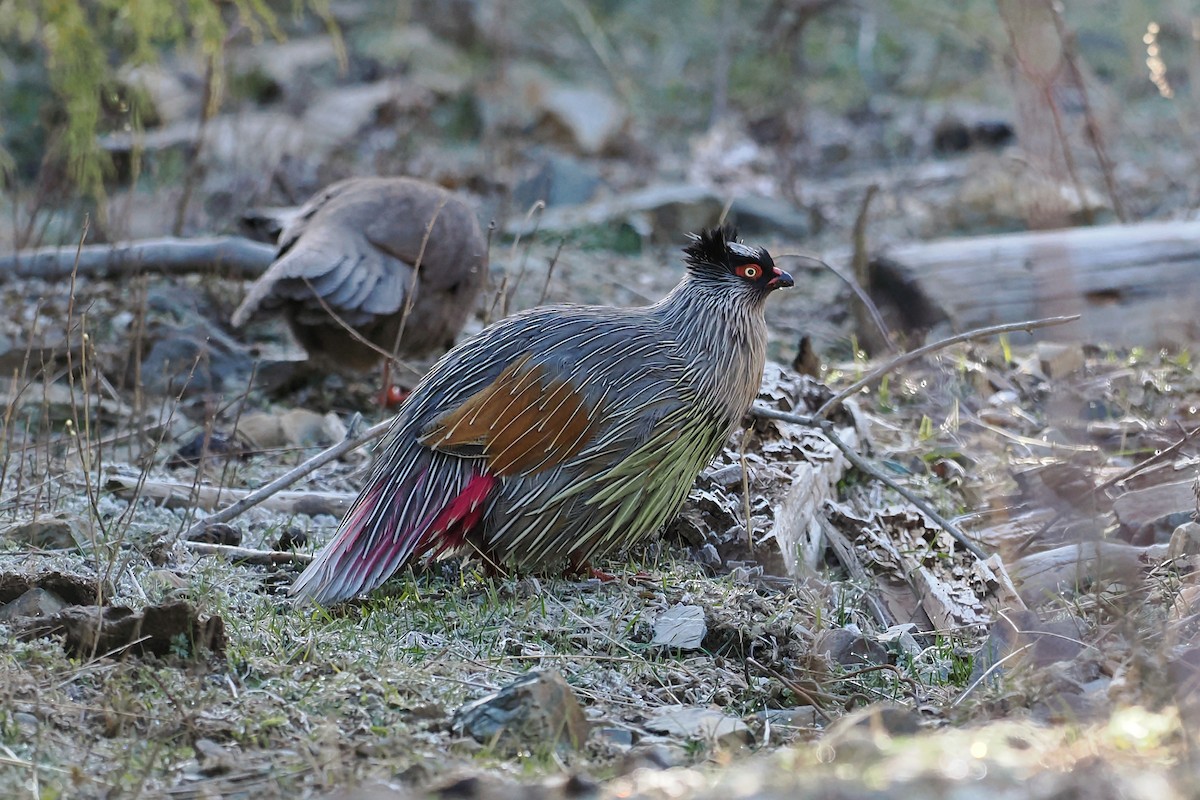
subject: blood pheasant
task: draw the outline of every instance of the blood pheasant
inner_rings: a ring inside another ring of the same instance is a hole
[[[259,310],[281,310],[298,341],[320,369],[365,370],[380,362],[380,351],[418,356],[452,344],[463,325],[486,278],[486,242],[472,210],[453,194],[435,185],[410,178],[360,178],[337,182],[311,198],[282,228],[276,260],[252,286],[231,319],[238,328]]]
[[[533,571],[565,562],[577,567],[594,557],[653,533],[675,515],[700,471],[717,454],[752,403],[762,378],[767,340],[764,303],[773,290],[794,285],[764,249],[740,244],[732,228],[715,228],[693,236],[686,253],[687,274],[665,298],[650,307],[626,309],[567,305],[540,307],[503,319],[448,352],[415,388],[377,452],[370,477],[331,542],[307,568],[290,591],[301,598],[329,604],[372,590],[416,558],[470,549],[492,564]]]

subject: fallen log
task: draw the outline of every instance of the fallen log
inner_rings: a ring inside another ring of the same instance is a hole
[[[148,271],[172,274],[183,274],[212,271],[243,279],[253,279],[262,274],[274,259],[275,250],[273,246],[240,237],[215,237],[191,239],[165,237],[161,238],[100,245],[50,247],[0,256],[0,282],[21,278],[59,279],[69,277],[72,273],[95,278],[123,274],[137,274]]]
[[[924,331],[944,321],[957,330],[1054,315],[1080,314],[1079,322],[1038,333],[1038,338],[1132,345],[1158,346],[1200,341],[1200,321],[1195,312],[1200,293],[1200,220],[1092,227],[942,240],[889,247],[871,260],[871,294],[876,303],[893,309],[901,325],[911,332]]]

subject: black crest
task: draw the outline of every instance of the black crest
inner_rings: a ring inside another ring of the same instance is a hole
[[[765,249],[744,244],[738,241],[736,228],[730,224],[703,230],[690,235],[692,243],[684,249],[689,270],[698,276],[724,279],[733,274],[738,267],[749,264],[758,264],[762,271],[757,281],[764,286],[775,276],[774,262]]]
[[[736,226],[728,225],[717,226],[688,235],[692,242],[684,248],[686,259],[690,267],[704,269],[714,267],[727,270],[730,266],[730,244],[738,241]]]

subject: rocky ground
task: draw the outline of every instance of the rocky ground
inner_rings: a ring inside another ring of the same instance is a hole
[[[1200,393],[1187,341],[1163,349],[1012,334],[948,346],[871,381],[832,411],[828,429],[754,416],[701,478],[681,518],[657,540],[606,565],[614,583],[541,576],[486,577],[474,561],[452,561],[392,580],[377,596],[330,611],[297,611],[283,594],[358,487],[367,455],[353,451],[223,526],[197,530],[194,522],[379,418],[372,376],[295,380],[300,352],[274,320],[236,333],[226,324],[244,286],[221,274],[4,281],[0,347],[5,404],[0,497],[0,795],[34,797],[212,796],[683,797],[1182,797],[1195,795],[1197,472],[1193,432]],[[464,191],[493,224],[491,285],[469,327],[548,299],[629,305],[656,299],[677,280],[679,235],[727,213],[789,266],[788,252],[816,252],[847,275],[866,187],[880,187],[862,230],[869,248],[927,238],[1025,229],[1047,208],[1076,222],[1190,218],[1198,196],[1183,99],[1167,107],[1121,49],[1140,17],[1068,18],[1094,71],[1090,113],[1063,103],[1084,190],[1040,167],[994,21],[893,7],[875,12],[832,5],[804,46],[786,37],[802,3],[749,4],[747,15],[779,14],[773,37],[750,39],[727,19],[678,20],[660,13],[659,40],[643,24],[655,3],[614,4],[599,26],[588,7],[462,3],[448,16],[417,2],[400,18],[365,4],[333,4],[342,40],[309,20],[292,21],[287,42],[254,43],[244,30],[230,37],[230,92],[221,112],[200,127],[204,71],[181,52],[125,76],[154,99],[155,122],[137,137],[116,126],[101,139],[120,166],[102,215],[90,200],[28,189],[6,199],[5,246],[75,242],[89,208],[88,241],[237,232],[252,207],[296,203],[327,182],[353,174],[415,174]],[[801,268],[796,290],[771,305],[772,356],[759,405],[806,415],[890,357],[869,356],[847,284],[828,269]],[[869,24],[910,30],[899,53],[876,49],[870,69],[847,54]],[[1099,164],[1080,131],[1094,123],[1108,134],[1113,164]],[[711,57],[726,48],[733,85],[719,109]],[[815,351],[793,366],[802,335]],[[1190,76],[1168,72],[1182,97]],[[946,529],[962,529],[979,559]]]

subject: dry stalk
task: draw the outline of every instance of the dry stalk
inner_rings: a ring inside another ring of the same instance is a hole
[[[249,494],[222,510],[193,524],[186,530],[176,535],[176,539],[180,537],[187,539],[200,532],[208,525],[230,520],[258,504],[268,497],[289,486],[329,462],[385,434],[394,420],[390,418],[373,426],[361,434],[348,438],[316,455],[279,477]]]
[[[502,303],[501,307],[502,311],[501,317],[507,316],[508,292],[508,273],[507,268],[493,297],[483,320],[485,326],[491,322],[498,303]],[[545,203],[539,199],[531,205],[525,216],[525,222],[536,220],[531,236],[536,235],[541,223],[541,212],[545,210]],[[517,249],[523,236],[518,231],[510,248],[510,265],[516,258]],[[523,271],[528,260],[522,262]],[[528,250],[525,258],[528,259]]]
[[[559,257],[566,244],[566,237],[559,239],[558,246],[548,264],[545,280],[538,301],[538,305],[544,304],[548,295],[549,289]]]
[[[186,541],[183,546],[190,551],[198,554],[223,556],[232,561],[268,566],[282,564],[308,564],[314,557],[310,555],[288,551],[263,550],[234,546]]]

